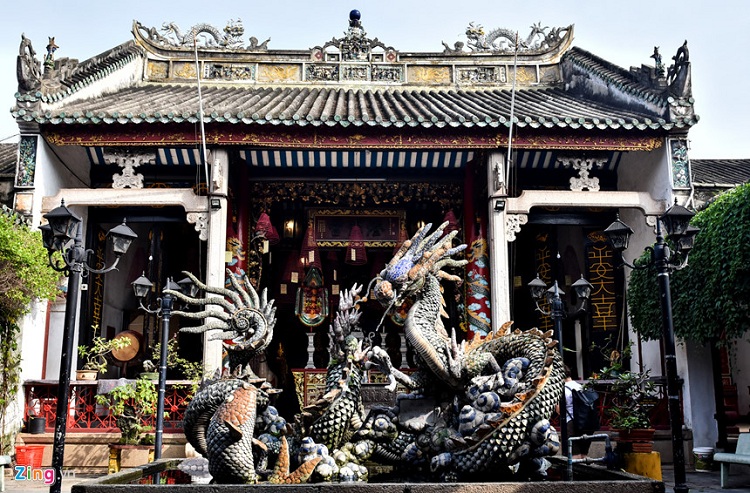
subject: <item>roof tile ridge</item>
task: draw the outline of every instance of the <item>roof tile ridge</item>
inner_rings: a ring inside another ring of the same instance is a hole
[[[643,97],[662,106],[666,106],[668,103],[664,93],[660,91],[647,86],[641,83],[631,72],[584,49],[576,46],[571,48],[563,56],[563,60],[569,59],[575,64],[601,77],[607,81],[617,85],[628,93]],[[626,80],[617,80],[618,76]]]
[[[81,62],[68,74],[60,82],[60,88],[55,91],[43,93],[41,98],[43,102],[50,103],[58,101],[71,95],[114,72],[118,71],[137,57],[146,55],[144,49],[131,40],[130,40]]]

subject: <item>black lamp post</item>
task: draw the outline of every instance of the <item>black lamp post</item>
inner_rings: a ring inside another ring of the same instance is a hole
[[[553,319],[555,330],[555,337],[557,338],[561,357],[564,362],[564,352],[562,320],[567,316],[561,296],[565,294],[559,287],[557,281],[548,290],[546,285],[538,276],[528,284],[531,295],[535,302],[537,311]],[[560,437],[562,448],[562,455],[567,458],[569,454],[569,446],[567,432],[567,403],[564,389],[559,401],[560,429]],[[593,286],[582,277],[571,285],[575,292],[580,305],[574,313],[584,310],[585,304],[589,297]],[[538,304],[545,296],[550,308],[547,312]],[[570,480],[569,473],[566,469],[566,480]]]
[[[173,282],[172,277],[168,278],[161,298],[157,298],[158,304],[156,308],[151,308],[144,306],[143,302],[150,293],[153,283],[143,275],[131,283],[136,297],[139,301],[140,308],[147,312],[161,317],[162,323],[159,369],[158,393],[154,450],[154,459],[160,459],[162,452],[164,421],[164,414],[166,387],[167,365],[170,319],[175,297],[168,291],[183,292],[183,286],[187,287],[192,281],[184,279],[178,283]]]
[[[122,255],[126,253],[131,243],[137,236],[124,222],[110,230],[106,235],[111,241],[116,258],[115,262],[109,267],[94,268],[89,265],[89,258],[94,251],[83,248],[82,235],[82,219],[69,210],[61,200],[61,205],[43,216],[49,223],[40,227],[43,238],[43,243],[48,252],[48,260],[50,267],[69,276],[59,374],[52,463],[55,473],[54,481],[50,488],[50,493],[59,493],[61,489],[69,394],[71,355],[74,345],[74,329],[76,321],[76,311],[79,301],[81,277],[84,271],[101,274],[115,269]],[[60,252],[64,263],[53,262],[52,257],[55,252]]]
[[[643,269],[653,265],[657,270],[658,282],[662,316],[663,331],[662,336],[664,345],[667,386],[675,480],[674,489],[675,493],[687,493],[689,489],[686,483],[685,463],[682,428],[683,423],[679,395],[680,384],[677,371],[670,284],[670,272],[687,266],[688,255],[693,245],[693,240],[699,229],[688,224],[694,214],[685,208],[675,204],[660,217],[656,225],[656,242],[654,246],[645,248],[652,253],[649,262],[643,265],[634,265],[623,260],[623,264],[633,269]],[[629,237],[634,231],[617,218],[604,232],[609,237],[614,249],[622,254],[628,245]],[[666,231],[667,237],[674,242],[678,251],[672,253],[662,234],[662,224]]]

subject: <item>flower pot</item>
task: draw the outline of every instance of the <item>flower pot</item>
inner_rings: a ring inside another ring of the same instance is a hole
[[[144,465],[154,460],[154,447],[150,445],[137,445],[115,444],[109,444],[109,454],[108,473],[113,473],[118,472],[122,469],[131,468]]]
[[[617,440],[618,448],[621,447],[623,452],[649,453],[653,450],[653,441],[655,430],[653,429],[621,429],[616,431],[618,432],[618,436]]]
[[[76,380],[86,380],[90,381],[93,380],[97,380],[98,370],[76,370]]]
[[[28,433],[33,434],[41,434],[45,433],[46,423],[46,417],[30,416],[29,415],[27,423],[27,429]]]
[[[639,429],[635,428],[637,429],[618,430],[618,442],[646,442],[653,441],[655,430],[650,428],[648,429]]]
[[[142,372],[138,375],[142,378],[145,378],[152,381],[158,381],[159,379],[159,373],[157,372]]]

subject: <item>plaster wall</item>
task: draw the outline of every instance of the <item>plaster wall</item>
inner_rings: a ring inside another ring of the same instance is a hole
[[[648,192],[655,200],[664,200],[664,211],[671,196],[671,178],[669,174],[668,157],[664,146],[650,153],[641,152],[629,153],[623,156],[618,175],[618,189]],[[640,210],[634,209],[620,209],[620,218],[634,230],[628,249],[624,253],[625,259],[630,262],[639,257],[646,247],[652,245],[655,241],[655,232],[653,218],[646,218]],[[659,341],[638,341],[638,335],[631,330],[629,336],[630,340],[633,344],[633,368],[650,368],[652,376],[662,375],[661,356],[661,349]]]
[[[687,344],[677,338],[675,349],[678,375],[682,380],[684,425],[696,433],[695,446],[710,446],[715,443],[717,434],[713,417],[715,410],[711,377],[711,364],[710,353],[699,346]],[[650,153],[632,153],[624,158],[620,168],[618,186],[620,190],[638,190],[648,192],[654,199],[664,201],[664,211],[671,205],[674,199],[674,191],[672,187],[672,172],[666,142],[660,149]],[[639,256],[645,248],[655,243],[655,230],[656,218],[645,218],[638,210],[620,210],[621,219],[632,227],[635,232],[625,253],[626,259],[631,261]],[[650,369],[652,376],[664,375],[662,363],[660,341],[638,342],[638,335],[633,332],[631,326],[630,339],[639,350],[634,351],[633,367]]]
[[[26,317],[22,325],[22,353],[24,357],[22,379],[47,378],[57,379],[59,375],[59,366],[62,344],[62,335],[65,317],[65,298],[60,297],[55,302],[35,304],[32,317]],[[83,180],[68,171],[57,158],[40,135],[37,144],[37,155],[31,215],[31,223],[36,226],[42,224],[42,215],[48,211],[42,211],[42,200],[44,196],[56,194],[60,188],[88,186]],[[70,207],[74,213],[85,218],[87,214],[87,207]],[[46,369],[42,376],[43,345],[46,337],[47,342]],[[73,347],[72,356],[72,368],[76,367],[77,353]],[[49,319],[49,330],[47,334],[47,310],[50,310]],[[78,326],[75,326],[74,341],[77,341]],[[85,219],[83,225],[83,236],[85,239]],[[62,284],[67,287],[67,277]]]
[[[714,447],[718,438],[716,422],[713,418],[716,412],[712,374],[710,349],[706,346],[693,343],[680,344],[685,350],[685,355],[690,367],[689,378],[690,384],[685,386],[683,392],[689,398],[691,413],[686,407],[685,412],[686,426],[692,429],[694,446],[699,447]],[[707,368],[696,371],[694,365],[700,362],[708,362]],[[698,419],[701,415],[705,419]],[[680,359],[678,354],[678,364]]]

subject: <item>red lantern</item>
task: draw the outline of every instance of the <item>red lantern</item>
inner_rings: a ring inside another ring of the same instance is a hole
[[[263,235],[268,241],[270,245],[274,245],[279,243],[280,239],[279,235],[277,231],[271,222],[270,218],[267,213],[263,212],[260,216],[256,224],[255,232]]]

